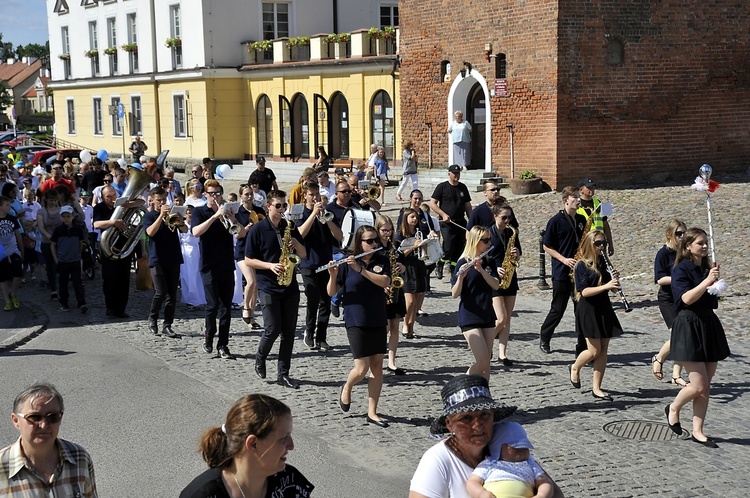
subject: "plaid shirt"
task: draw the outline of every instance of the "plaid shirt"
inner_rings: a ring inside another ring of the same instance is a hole
[[[16,442],[0,451],[0,496],[14,498],[69,498],[98,498],[96,488],[93,463],[89,454],[82,446],[57,438],[57,446],[60,457],[58,466],[53,475],[50,482],[46,482],[36,474],[22,451],[19,437]]]

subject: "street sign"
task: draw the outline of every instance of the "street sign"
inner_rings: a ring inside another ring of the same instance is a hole
[[[124,118],[125,113],[124,108],[124,104],[121,102],[120,101],[117,105],[118,109],[118,116],[120,119]]]

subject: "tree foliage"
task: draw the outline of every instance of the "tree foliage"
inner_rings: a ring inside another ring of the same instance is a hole
[[[5,110],[13,105],[13,98],[8,83],[5,81],[0,81],[0,113],[5,113]]]
[[[16,49],[16,56],[18,60],[24,57],[29,57],[39,59],[44,59],[49,57],[49,43],[48,41],[43,45],[32,43],[25,45],[27,46],[19,45]]]
[[[15,51],[11,42],[3,42],[3,36],[0,32],[0,61],[5,62],[9,58],[15,57]]]

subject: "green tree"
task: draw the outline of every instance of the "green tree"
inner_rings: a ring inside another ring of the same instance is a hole
[[[0,32],[0,61],[5,62],[9,58],[15,57],[15,51],[11,42],[3,42],[3,36]]]
[[[7,108],[13,105],[13,100],[9,85],[6,81],[0,81],[0,113],[4,113]]]
[[[45,59],[49,57],[49,42],[47,41],[44,46],[36,43],[31,43],[25,46],[21,45],[17,46],[16,53],[17,59],[20,59],[24,57],[30,57],[38,59]]]

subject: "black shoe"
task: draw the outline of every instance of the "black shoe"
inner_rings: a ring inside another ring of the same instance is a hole
[[[592,391],[592,396],[598,400],[610,401],[614,401],[611,395],[607,394],[602,396],[598,395]]]
[[[435,271],[435,276],[438,280],[442,280],[444,271],[444,264],[442,261],[437,263]]]
[[[303,339],[306,346],[307,345],[309,349],[313,349],[311,350],[317,349],[317,346],[312,335],[308,332],[306,332],[305,331]]]
[[[406,371],[403,369],[398,367],[394,369],[389,366],[386,367],[387,371],[391,372],[398,376],[401,376],[406,375]]]
[[[297,382],[292,379],[287,375],[283,375],[277,378],[277,384],[287,388],[294,389],[299,389],[299,386]]]
[[[176,333],[172,330],[171,325],[164,325],[161,333],[166,336],[172,338],[180,338],[179,334]]]
[[[551,353],[550,344],[545,342],[542,340],[540,340],[540,345],[539,343],[540,350],[546,354],[550,354]]]
[[[334,317],[339,318],[340,314],[340,309],[338,305],[332,305],[331,308],[331,313]]]
[[[84,305],[79,306],[79,309],[82,314],[86,314],[88,312],[89,308],[86,304],[82,304]]]
[[[256,358],[255,367],[255,372],[257,376],[261,379],[265,379],[266,377],[266,367],[265,360],[261,360]]]
[[[340,407],[343,412],[348,412],[350,408],[350,403],[344,403],[342,400],[343,391],[345,386],[346,385],[342,385],[339,398],[339,403]]]
[[[390,426],[389,425],[388,423],[382,420],[379,420],[373,419],[367,415],[366,419],[368,423],[376,425],[382,428],[386,428]]]
[[[575,383],[572,379],[572,365],[569,365],[568,368],[570,381],[574,388],[579,389],[581,388],[580,376],[579,375],[579,380]]]
[[[124,312],[116,312],[118,313],[114,313],[114,316],[118,318],[129,318],[130,316],[128,313]]]
[[[674,433],[678,435],[682,435],[683,431],[681,424],[679,421],[675,424],[671,424],[669,421],[669,415],[671,404],[667,404],[665,408],[665,414],[667,419],[667,423],[669,427]]]
[[[219,354],[220,358],[225,359],[235,359],[235,358],[230,352],[227,346],[223,345],[218,347],[217,350]]]
[[[61,304],[59,308],[62,311],[70,311],[71,309],[69,305],[65,304]]]
[[[154,321],[149,321],[149,325],[148,326],[149,330],[152,334],[156,336],[160,335],[159,333],[158,324]]]
[[[315,349],[319,349],[322,352],[327,352],[331,349],[327,342],[325,341],[321,341],[316,344],[317,348]]]
[[[254,319],[256,318],[252,318],[250,323],[252,331],[253,330],[261,330],[264,328]]]
[[[718,448],[718,446],[715,442],[715,441],[708,437],[705,441],[701,441],[696,438],[692,435],[691,435],[690,439],[695,442],[705,446],[709,448]]]
[[[502,363],[504,366],[508,367],[513,366],[514,362],[508,358],[507,357],[505,358],[498,358],[498,361]]]
[[[212,338],[208,336],[204,335],[204,338],[203,351],[207,353],[212,353],[213,349],[213,338]]]

